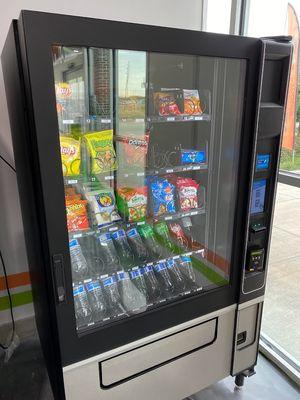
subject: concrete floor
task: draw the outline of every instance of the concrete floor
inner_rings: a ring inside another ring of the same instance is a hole
[[[9,362],[5,365],[0,356],[0,400],[53,400],[53,398],[39,343],[37,337],[31,337],[22,341],[20,345],[16,350]],[[295,400],[300,398],[300,391],[275,367],[271,364],[262,356],[260,356],[256,370],[258,374],[245,380],[245,385],[243,389],[239,391],[235,390],[234,380],[231,376],[203,390],[190,398],[194,400],[228,400],[232,399],[237,400]],[[155,400],[164,400],[162,399],[152,399]]]
[[[270,254],[266,294],[263,314],[262,331],[300,362],[300,318],[299,314],[300,306],[300,188],[298,188],[283,184],[278,185]]]

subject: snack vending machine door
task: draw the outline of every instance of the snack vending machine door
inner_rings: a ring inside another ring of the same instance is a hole
[[[74,310],[78,335],[123,320],[229,285],[230,281],[233,228],[236,204],[238,164],[246,67],[246,60],[88,47],[53,46],[52,51],[62,171],[64,180],[66,213],[73,286]]]

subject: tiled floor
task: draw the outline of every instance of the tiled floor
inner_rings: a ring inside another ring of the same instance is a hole
[[[5,364],[0,359],[0,400],[53,400],[45,367],[39,344],[38,338],[27,338],[20,345],[9,362]],[[229,377],[218,383],[209,387],[190,398],[194,400],[228,400],[232,399],[237,400],[295,400],[300,398],[300,391],[290,382],[272,365],[263,357],[259,357],[256,375],[245,380],[245,387],[241,390],[236,392],[233,378]],[[164,400],[162,399],[152,399],[155,400]]]
[[[278,184],[274,221],[271,245],[268,274],[266,295],[264,307],[262,330],[264,332],[284,349],[300,362],[300,319],[299,315],[300,305],[300,188],[293,187],[288,185]]]

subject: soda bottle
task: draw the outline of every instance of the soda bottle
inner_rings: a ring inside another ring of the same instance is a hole
[[[196,289],[197,288],[196,279],[195,273],[192,265],[192,261],[190,256],[181,256],[180,259],[180,266],[184,273],[188,281],[188,283],[192,290]]]
[[[165,221],[161,221],[154,224],[154,231],[159,241],[166,250],[165,255],[166,253],[166,256],[170,254],[176,254],[176,248],[170,237],[169,230],[167,225]]]
[[[128,269],[132,268],[134,264],[133,255],[133,254],[130,247],[128,242],[126,236],[124,229],[120,229],[112,233],[112,237],[114,241],[117,252],[121,263],[124,268]]]
[[[133,251],[135,257],[138,262],[145,263],[148,261],[149,255],[147,250],[137,229],[135,228],[130,228],[126,233],[128,240],[129,244]]]
[[[147,298],[149,302],[153,303],[159,301],[161,297],[161,292],[159,283],[155,275],[152,265],[145,265],[143,268],[143,273],[147,289]]]
[[[172,297],[175,291],[175,287],[170,275],[169,271],[167,267],[166,262],[162,261],[154,265],[154,270],[160,285],[164,293],[167,298]]]
[[[102,282],[107,301],[108,311],[110,317],[115,317],[123,315],[126,315],[126,311],[123,306],[121,302],[120,294],[119,294],[117,281],[115,276],[114,275],[102,278]]]
[[[107,308],[106,301],[104,295],[103,289],[101,287],[99,280],[89,280],[86,284],[86,289],[90,306],[92,310],[94,323],[102,320],[106,318],[107,314]]]
[[[99,245],[97,251],[97,256],[99,260],[99,265],[103,265],[105,269],[104,273],[111,274],[117,271],[119,267],[120,263],[119,257],[118,257],[116,249],[110,233],[103,233],[98,238],[98,243]]]
[[[124,271],[118,271],[117,275],[118,281],[119,290],[122,302],[126,310],[130,313],[135,313],[142,312],[146,310],[147,306],[146,298],[131,281],[128,272]]]
[[[72,239],[69,243],[70,254],[73,280],[81,280],[88,275],[88,269],[87,262],[83,254],[82,249],[77,239]]]
[[[144,225],[140,226],[139,225],[138,230],[142,239],[145,244],[148,251],[151,259],[154,261],[162,257],[162,255],[163,251],[156,238],[153,230],[151,226],[147,224]]]
[[[171,278],[174,283],[174,285],[176,288],[176,292],[178,293],[182,293],[185,291],[185,287],[186,285],[184,276],[183,276],[177,263],[178,262],[173,259],[168,259],[167,262],[167,266],[170,273]]]
[[[80,328],[92,322],[92,311],[90,306],[85,288],[83,284],[78,284],[73,286],[73,292],[74,302],[75,314],[77,326],[77,328]]]

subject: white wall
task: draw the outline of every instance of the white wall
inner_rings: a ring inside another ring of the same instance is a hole
[[[11,0],[2,5],[0,16],[0,53],[1,51],[12,19],[18,18],[21,9],[27,9],[107,19],[158,25],[180,28],[199,30],[201,23],[201,0],[191,0],[187,2],[180,0],[93,0],[86,1],[79,0]],[[25,248],[17,188],[15,176],[5,164],[1,161],[0,166],[0,247],[3,253],[9,274],[27,271],[27,266]],[[13,153],[2,71],[0,67],[0,154],[14,165]],[[32,312],[32,307],[24,306],[16,310],[16,318],[25,317]],[[0,324],[9,321],[9,313],[0,311]],[[0,267],[0,275],[3,273]],[[0,296],[5,294],[0,292]]]

